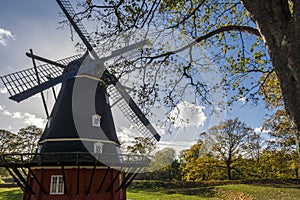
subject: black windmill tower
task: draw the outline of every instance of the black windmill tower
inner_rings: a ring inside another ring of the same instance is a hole
[[[91,40],[68,0],[57,0],[58,4],[81,39],[87,49],[85,55],[77,55],[57,61],[53,61],[33,54],[31,50],[26,55],[32,58],[34,67],[0,77],[2,81],[11,95],[10,99],[20,102],[36,94],[41,93],[48,119],[45,129],[39,141],[37,152],[32,154],[9,154],[1,155],[0,166],[5,167],[24,192],[23,200],[44,199],[71,199],[78,198],[83,200],[100,199],[126,199],[126,189],[139,171],[149,163],[149,159],[144,156],[130,155],[124,155],[119,153],[120,144],[116,132],[113,117],[108,99],[114,102],[137,130],[154,144],[161,139],[159,135],[135,103],[117,77],[104,67],[104,62],[114,57],[143,46],[145,42],[140,42],[112,52],[110,56],[100,58],[94,50]],[[52,88],[56,101],[50,114],[48,113],[43,91]],[[61,83],[60,93],[56,96],[54,86]],[[39,66],[35,65],[35,59],[47,63]]]

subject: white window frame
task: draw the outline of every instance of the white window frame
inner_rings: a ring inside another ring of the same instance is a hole
[[[98,153],[98,154],[103,152],[103,143],[97,142],[98,143],[94,143],[94,153]],[[100,147],[101,149],[101,151],[99,152],[97,152],[97,147]]]
[[[92,115],[92,126],[95,127],[100,127],[101,125],[101,118],[103,117],[99,116],[101,115],[96,114]]]
[[[51,177],[50,190],[50,194],[64,194],[64,185],[63,176],[61,175],[52,175]],[[62,181],[62,189],[63,190],[59,191],[60,188],[59,185],[60,187],[59,183],[61,179]],[[53,188],[54,186],[54,178],[56,178],[55,188]]]

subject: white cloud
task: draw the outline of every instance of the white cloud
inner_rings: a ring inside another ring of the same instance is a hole
[[[5,115],[12,116],[12,113],[8,112],[10,111],[4,110],[3,111],[4,116]]]
[[[34,125],[40,128],[44,128],[45,124],[46,124],[46,120],[43,119],[35,116],[35,115],[28,113],[26,113],[21,117],[24,118],[24,123],[28,125]]]
[[[268,130],[261,127],[256,127],[255,129],[254,127],[254,132],[257,133],[267,133],[271,131],[272,130]]]
[[[198,106],[185,101],[183,101],[177,105],[177,107],[172,110],[169,116],[174,125],[175,128],[185,128],[189,126],[197,126],[195,127],[203,126],[206,121],[207,117],[206,117],[204,112],[203,111],[204,107],[202,106]]]
[[[7,40],[11,39],[15,39],[15,36],[8,30],[0,28],[0,45],[6,46],[7,44]]]
[[[14,118],[21,119],[22,117],[21,113],[19,112],[14,112],[16,113],[12,113],[12,117]]]
[[[46,121],[43,119],[38,117],[33,114],[27,113],[26,113],[15,112],[11,114],[12,118],[19,119],[23,120],[24,124],[29,125],[34,125],[40,128],[44,128]]]
[[[1,94],[5,94],[8,93],[8,92],[6,88],[0,88],[0,92]]]
[[[0,112],[1,110],[3,114],[12,117],[14,119],[18,119],[22,121],[25,125],[34,125],[40,128],[44,128],[45,124],[46,124],[46,120],[38,117],[36,115],[28,113],[14,112],[12,113],[5,109],[4,108],[4,107],[0,105]]]
[[[141,136],[137,131],[137,130],[132,127],[121,127],[119,131],[117,131],[118,139],[119,137],[120,142],[128,143],[129,141],[129,143],[133,141],[135,137]]]
[[[243,104],[247,103],[247,101],[248,101],[246,97],[241,97],[237,100],[239,101]]]
[[[255,132],[257,133],[262,132],[262,127],[257,127],[254,129],[254,133]]]

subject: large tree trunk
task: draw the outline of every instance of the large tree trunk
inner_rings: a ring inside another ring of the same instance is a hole
[[[274,69],[279,79],[286,110],[290,119],[295,123],[295,128],[300,132],[300,36],[300,0],[291,0],[293,3],[293,7],[292,12],[289,8],[288,0],[241,0],[243,4],[250,14],[253,20],[256,24],[263,39],[268,49]],[[296,143],[299,143],[299,137],[296,135]],[[298,147],[298,155],[300,156],[300,150]]]
[[[231,161],[230,160],[226,160],[226,167],[227,175],[227,179],[230,180],[232,179],[231,172]]]

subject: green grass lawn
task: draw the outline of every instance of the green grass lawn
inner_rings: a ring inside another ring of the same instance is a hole
[[[128,199],[135,200],[174,200],[172,199],[181,200],[214,200],[228,200],[234,199],[245,200],[284,200],[300,200],[300,185],[290,184],[266,184],[262,185],[248,184],[235,184],[233,185],[211,186],[206,187],[190,188],[182,189],[178,188],[174,189],[158,189],[154,190],[148,189],[128,189],[127,195]],[[0,200],[22,200],[22,191],[18,188],[0,188]]]
[[[250,195],[253,199],[262,200],[274,199],[283,200],[299,200],[300,198],[300,185],[288,184],[290,185],[282,184],[269,184],[259,185],[238,184],[234,185],[227,185],[215,187],[219,190],[220,193],[224,192],[226,194],[225,195],[230,193],[232,191]],[[226,199],[228,198],[223,198]]]
[[[20,188],[0,188],[0,200],[22,200],[23,194]]]
[[[184,189],[163,189],[158,191],[150,190],[129,189],[127,195],[128,199],[137,200],[141,199],[144,200],[148,200],[152,199],[157,200],[164,200],[175,199],[182,200],[197,199],[202,200],[207,199],[214,200],[231,200],[233,199],[246,200],[300,200],[300,185],[288,184],[290,185],[278,184],[266,184],[262,185],[246,184],[233,184],[235,185],[230,185],[214,186],[194,188]]]

